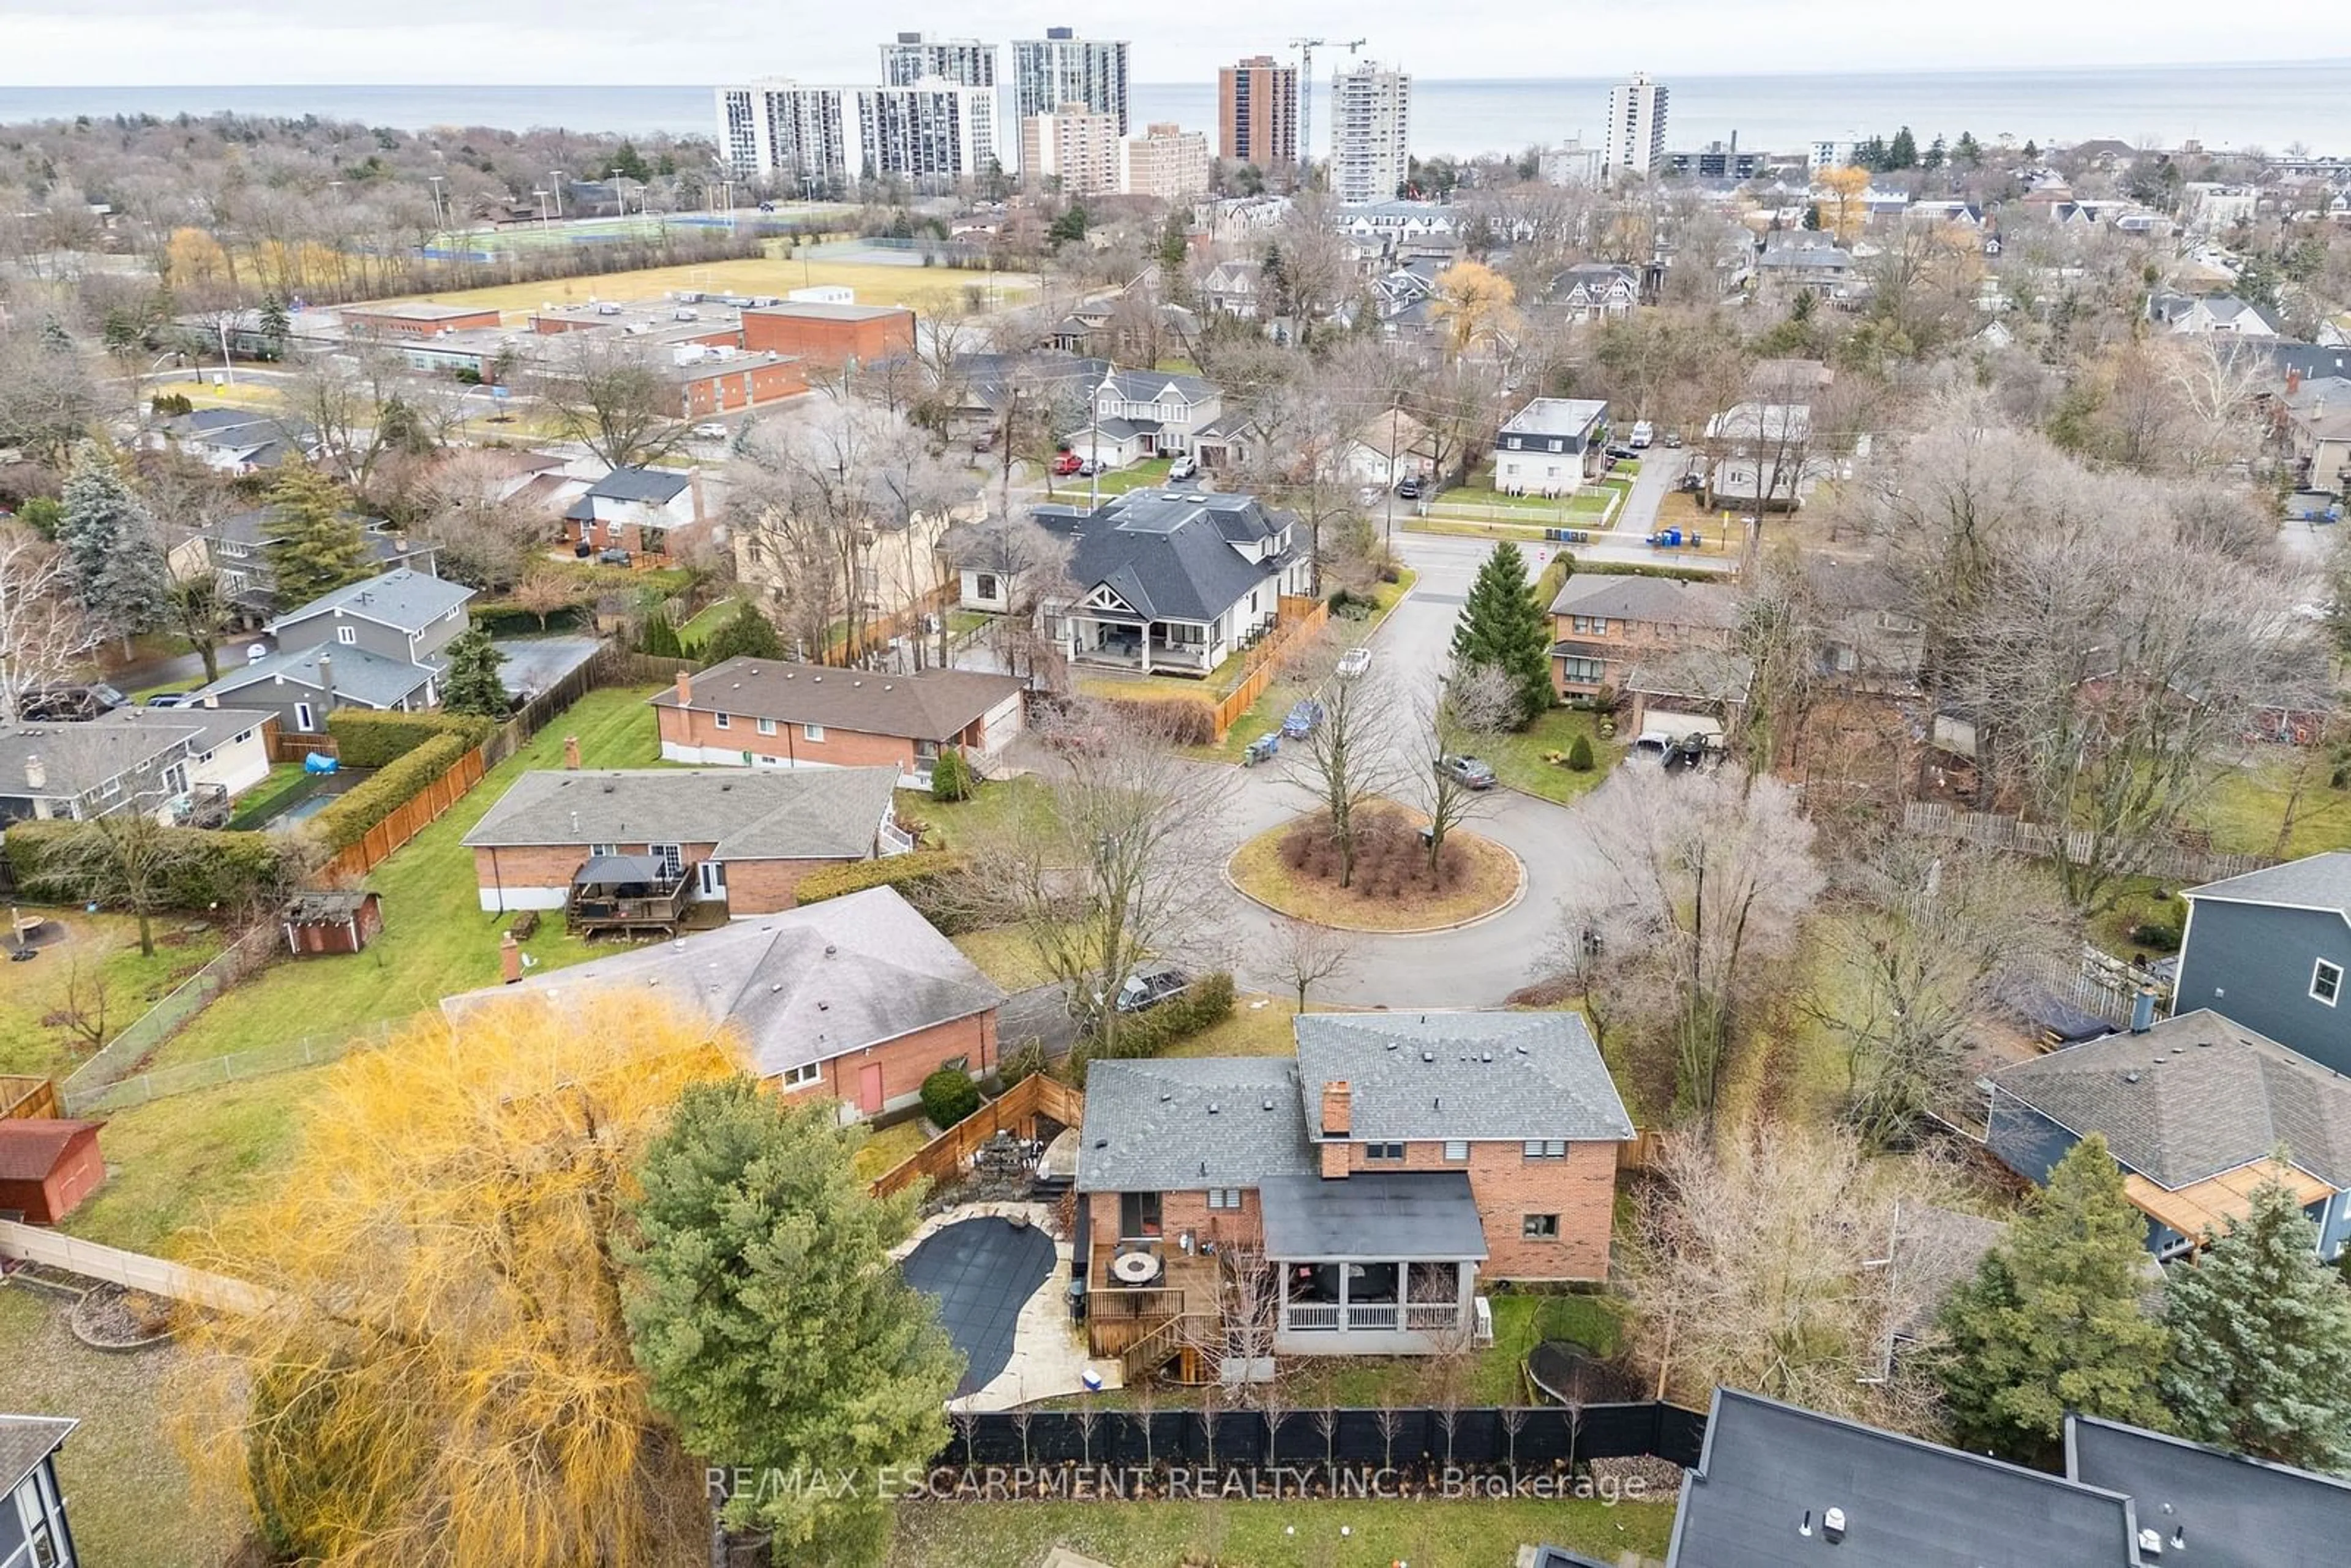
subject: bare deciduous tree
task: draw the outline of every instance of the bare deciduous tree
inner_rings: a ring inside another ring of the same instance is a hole
[[[673,451],[684,440],[687,430],[676,382],[638,340],[604,331],[578,331],[562,334],[556,352],[544,362],[535,386],[564,436],[580,441],[611,469],[641,465]]]
[[[1350,970],[1356,956],[1356,938],[1352,932],[1284,915],[1277,919],[1269,956],[1273,974],[1294,991],[1296,1011],[1306,1012],[1311,988],[1328,980],[1338,978]]]
[[[1422,698],[1414,780],[1427,815],[1427,857],[1432,873],[1439,865],[1447,835],[1487,809],[1490,791],[1472,789],[1467,781],[1443,765],[1447,758],[1473,752],[1479,738],[1507,729],[1518,716],[1520,699],[1509,675],[1491,664],[1463,664],[1457,661],[1434,691]]]
[[[1303,739],[1292,740],[1282,753],[1289,760],[1289,776],[1315,797],[1340,859],[1339,886],[1351,887],[1362,829],[1361,812],[1368,805],[1391,794],[1402,781],[1393,724],[1395,698],[1388,678],[1377,667],[1349,678],[1334,675],[1328,650],[1318,650],[1300,662],[1323,711],[1321,719]]]
[[[24,694],[62,682],[99,641],[99,631],[75,606],[68,594],[68,565],[64,553],[26,527],[0,523],[0,725],[16,721]]]

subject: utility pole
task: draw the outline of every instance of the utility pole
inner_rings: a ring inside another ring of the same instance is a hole
[[[436,225],[445,231],[448,226],[444,206],[442,187],[446,178],[442,176],[428,176],[428,182],[432,188]]]

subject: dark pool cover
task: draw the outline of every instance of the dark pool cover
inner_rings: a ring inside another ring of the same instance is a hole
[[[1009,1362],[1019,1312],[1056,1265],[1052,1241],[1035,1227],[1017,1227],[1003,1218],[987,1218],[955,1222],[925,1239],[904,1261],[905,1280],[937,1301],[942,1322],[968,1363],[957,1396],[973,1393],[995,1378]]]

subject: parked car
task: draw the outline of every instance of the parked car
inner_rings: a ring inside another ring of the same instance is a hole
[[[1160,962],[1144,965],[1131,972],[1119,988],[1115,1006],[1121,1013],[1138,1013],[1145,1011],[1180,994],[1188,988],[1190,977],[1179,967],[1172,964]],[[1096,999],[1098,1006],[1102,999],[1098,992]]]
[[[1655,438],[1655,431],[1652,423],[1645,420],[1636,422],[1631,433],[1630,444],[1635,450],[1645,449],[1651,445]]]
[[[1638,459],[1638,453],[1631,446],[1619,444],[1607,446],[1604,450],[1604,454],[1607,458],[1614,462],[1631,461]]]
[[[1364,673],[1372,662],[1372,649],[1367,645],[1359,645],[1349,649],[1340,657],[1334,671],[1342,678],[1353,678]]]
[[[155,694],[145,699],[143,706],[151,708],[166,709],[185,707],[194,706],[196,701],[193,691]]]
[[[1685,444],[1679,432],[1668,431],[1662,436],[1662,444],[1668,449],[1679,449]]]
[[[1077,475],[1083,461],[1073,452],[1065,451],[1059,454],[1052,462],[1051,471],[1054,476],[1065,477]]]
[[[1424,488],[1423,481],[1418,476],[1407,475],[1397,484],[1395,492],[1399,498],[1416,501],[1422,496]]]
[[[1306,698],[1296,703],[1286,716],[1280,728],[1284,738],[1295,740],[1309,737],[1319,727],[1326,715],[1324,706],[1315,699]]]
[[[1187,481],[1196,477],[1199,472],[1199,465],[1196,458],[1189,455],[1176,456],[1171,464],[1166,476],[1169,482],[1179,482]]]
[[[1473,756],[1459,754],[1448,754],[1442,757],[1437,765],[1438,770],[1473,790],[1484,790],[1493,788],[1497,782],[1497,776],[1489,765]]]
[[[1092,478],[1107,472],[1109,465],[1095,459],[1090,458],[1081,461],[1076,471],[1076,476],[1083,478]]]
[[[724,442],[731,438],[731,433],[726,423],[716,422],[706,422],[694,425],[690,433],[694,439],[705,441]]]
[[[61,685],[29,689],[19,693],[18,706],[19,716],[26,720],[47,723],[88,721],[125,705],[127,699],[116,688],[100,684]]]

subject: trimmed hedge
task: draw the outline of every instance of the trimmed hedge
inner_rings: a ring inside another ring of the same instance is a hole
[[[436,738],[454,736],[462,739],[461,751],[483,744],[495,727],[490,719],[475,716],[340,708],[329,715],[327,731],[337,742],[338,759],[343,767],[371,769],[384,768]]]
[[[1580,557],[1576,560],[1576,573],[1589,575],[1625,575],[1648,577],[1690,582],[1718,582],[1726,580],[1724,573],[1700,569],[1629,561],[1587,560]]]
[[[846,862],[808,874],[793,889],[797,904],[805,905],[881,886],[895,887],[913,907],[944,933],[953,935],[962,924],[939,895],[946,882],[963,868],[961,857],[946,850],[925,849],[904,854],[868,861]]]
[[[1230,972],[1219,972],[1197,977],[1181,995],[1145,1012],[1121,1019],[1113,1048],[1105,1051],[1094,1039],[1081,1039],[1071,1055],[1073,1085],[1083,1089],[1086,1066],[1093,1058],[1150,1058],[1230,1017],[1235,1004],[1235,984]]]
[[[169,881],[167,903],[173,909],[202,911],[217,904],[229,909],[275,904],[299,877],[298,847],[288,836],[266,832],[167,828],[161,830],[180,860]],[[26,821],[10,825],[5,835],[6,860],[23,897],[29,903],[78,904],[88,901],[88,889],[49,873],[49,856],[61,844],[84,830],[84,824],[62,821]],[[96,902],[110,905],[114,901],[101,895]]]
[[[359,841],[365,834],[447,771],[479,743],[457,733],[444,733],[428,739],[383,768],[360,786],[341,795],[310,820],[314,830],[331,850],[339,851]]]
[[[926,1117],[943,1132],[972,1115],[982,1106],[982,1095],[967,1071],[945,1066],[925,1077],[918,1092]]]
[[[471,622],[498,638],[526,638],[592,629],[589,624],[589,607],[584,604],[569,606],[549,612],[543,632],[538,615],[503,601],[469,603],[468,613]]]
[[[1203,747],[1216,745],[1215,707],[1204,701],[1178,698],[1157,700],[1111,697],[1100,699],[1103,708],[1145,727],[1150,732],[1172,745]]]

